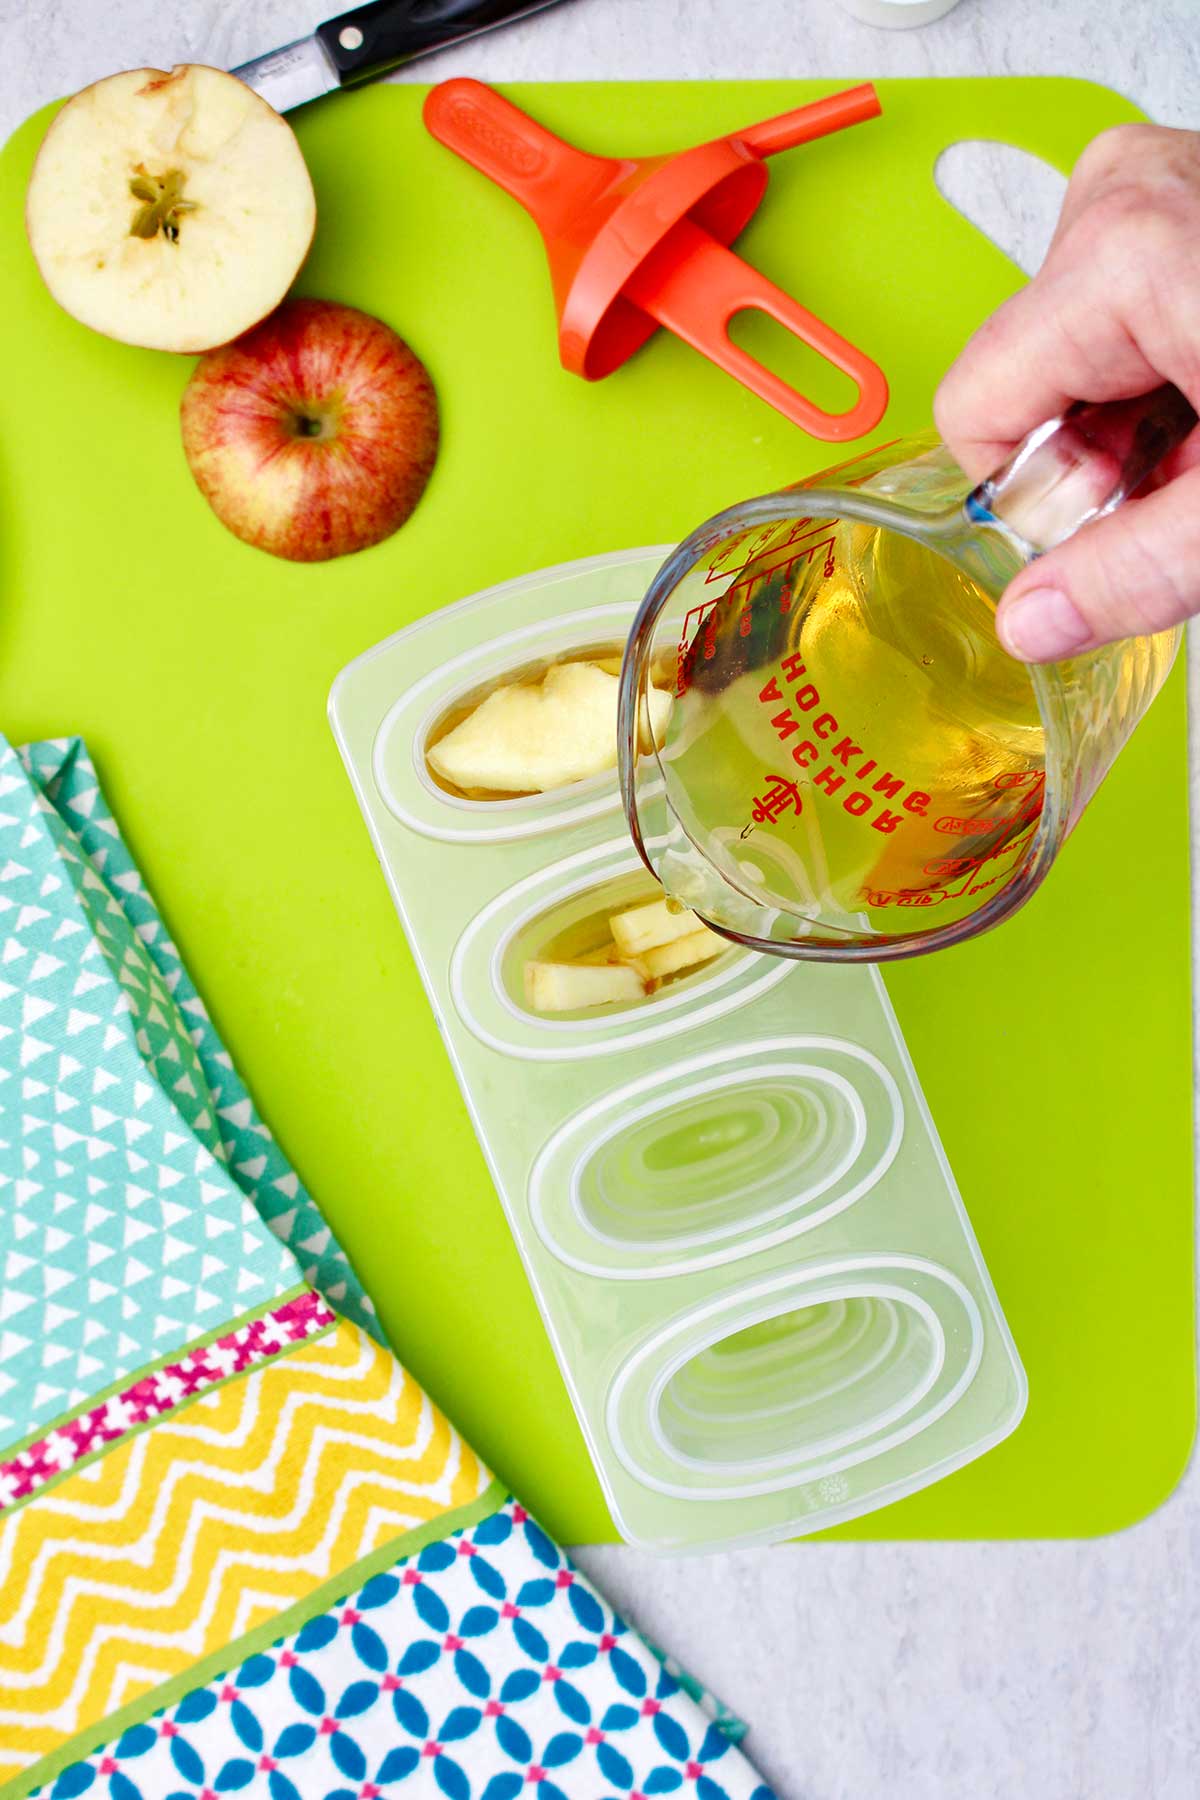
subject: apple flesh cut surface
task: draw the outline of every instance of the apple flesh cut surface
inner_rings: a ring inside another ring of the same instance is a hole
[[[524,977],[527,1002],[533,1010],[544,1012],[578,1010],[615,1002],[640,1000],[646,993],[645,981],[634,968],[624,965],[589,965],[581,963],[554,963],[531,961],[525,965]]]
[[[201,352],[237,337],[271,312],[287,292],[310,246],[317,216],[312,184],[293,130],[265,101],[234,76],[202,65],[181,65],[170,72],[141,68],[113,75],[83,90],[66,103],[50,125],[33,167],[26,198],[26,229],[38,268],[55,301],[85,325],[122,342],[175,352]]]
[[[436,775],[462,790],[515,794],[546,792],[616,767],[619,679],[588,660],[552,665],[537,685],[513,683],[499,687],[426,753]],[[643,718],[643,740],[652,732],[655,743],[662,743],[672,699],[665,691],[651,687],[647,699],[649,718]]]
[[[632,957],[695,933],[699,922],[694,913],[682,908],[673,912],[666,899],[648,903],[613,915],[610,921],[614,941],[622,956]]]
[[[239,341],[211,352],[200,361],[184,392],[180,413],[185,453],[196,483],[223,524],[245,542],[292,561],[313,562],[357,551],[388,537],[410,516],[426,485],[438,451],[438,406],[432,380],[414,352],[382,321],[351,307],[321,300],[292,299]]]
[[[683,970],[712,959],[729,947],[726,939],[702,925],[685,935],[643,951],[639,956],[630,959],[630,964],[651,981],[660,981]]]

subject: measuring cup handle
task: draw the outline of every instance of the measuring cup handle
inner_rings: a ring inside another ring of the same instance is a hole
[[[1001,519],[1036,552],[1048,550],[1091,521],[1108,515],[1140,486],[1197,425],[1197,412],[1178,389],[1169,384],[1129,400],[1077,404],[1039,427],[1022,442],[1006,463],[974,490],[967,502],[968,513]]]

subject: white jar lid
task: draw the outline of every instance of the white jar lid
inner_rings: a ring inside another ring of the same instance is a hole
[[[945,15],[957,4],[957,0],[838,0],[843,9],[866,24],[891,29],[914,27],[929,23]]]

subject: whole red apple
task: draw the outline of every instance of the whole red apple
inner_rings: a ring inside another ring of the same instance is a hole
[[[363,549],[391,535],[412,513],[429,479],[438,448],[438,401],[428,372],[408,346],[383,322],[346,304],[293,298],[242,338],[203,356],[189,380],[181,405],[182,440],[192,475],[221,522],[247,543],[293,561],[320,561]]]

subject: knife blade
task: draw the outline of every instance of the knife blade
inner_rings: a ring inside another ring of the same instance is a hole
[[[310,35],[245,63],[231,71],[282,113],[339,89],[366,82],[422,56],[555,5],[559,0],[373,0],[322,24]]]

